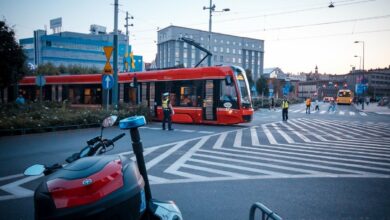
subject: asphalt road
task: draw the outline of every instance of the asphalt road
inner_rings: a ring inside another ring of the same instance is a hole
[[[150,124],[141,129],[141,136],[145,149],[146,159],[154,197],[163,200],[174,200],[180,208],[185,219],[248,219],[250,206],[255,202],[261,202],[286,219],[390,219],[390,139],[390,116],[359,112],[351,106],[338,106],[337,112],[327,112],[327,104],[321,104],[320,111],[305,114],[303,105],[291,105],[289,113],[289,122],[281,122],[281,110],[261,110],[256,112],[252,123],[233,126],[174,125],[175,131],[161,131],[159,122]],[[33,209],[32,192],[41,179],[29,179],[20,175],[25,168],[36,163],[50,164],[63,161],[66,157],[80,149],[85,141],[99,134],[99,129],[84,129],[78,130],[5,137],[0,137],[0,210],[2,219],[33,219]],[[117,143],[111,154],[121,153],[133,156],[130,147],[130,137],[127,135]],[[105,130],[105,137],[112,137],[121,132],[117,127]]]

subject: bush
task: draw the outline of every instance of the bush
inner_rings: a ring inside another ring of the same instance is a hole
[[[147,121],[151,121],[149,109],[145,106],[131,106],[126,104],[120,105],[119,110],[114,110],[82,108],[72,108],[63,103],[49,102],[45,102],[41,104],[37,103],[31,103],[24,105],[17,105],[13,103],[5,104],[0,106],[0,134],[8,134],[15,133],[15,131],[28,132],[40,132],[48,130],[67,129],[77,127],[83,127],[100,126],[103,119],[110,115],[118,115],[119,119],[121,119],[135,115],[144,115]]]
[[[257,97],[252,99],[253,108],[256,110],[260,108],[270,108],[270,99],[268,98],[264,98],[262,99],[261,97]],[[292,97],[294,98],[287,98],[291,106],[291,104],[302,103],[302,100]],[[274,99],[275,105],[275,107],[280,107],[282,103],[283,99],[281,98],[276,98]]]

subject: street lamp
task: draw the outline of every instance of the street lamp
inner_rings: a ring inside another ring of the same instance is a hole
[[[362,85],[365,81],[364,72],[365,67],[364,69],[365,50],[365,42],[363,41],[356,41],[353,43],[362,43],[363,47],[363,69],[362,74],[363,78],[362,76],[362,83],[361,81]],[[364,101],[365,93],[364,84],[363,86],[363,95],[362,106],[362,110],[364,110]]]
[[[354,56],[356,59],[358,56],[360,61],[359,62],[359,68],[361,71],[361,56],[355,55]]]
[[[204,6],[203,9],[204,10],[208,9],[209,11],[209,36],[208,38],[209,42],[208,46],[208,50],[211,51],[211,46],[212,24],[212,12],[227,12],[231,10],[229,8],[225,8],[220,11],[216,11],[215,8],[216,8],[215,4],[212,4],[212,0],[210,0],[210,4],[209,7]],[[208,59],[208,66],[211,66],[211,56],[209,56]]]

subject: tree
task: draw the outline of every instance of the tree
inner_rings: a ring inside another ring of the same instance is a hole
[[[263,75],[261,75],[259,79],[256,82],[256,88],[259,94],[262,94],[264,91],[264,95],[268,95],[269,91],[268,84],[267,86],[267,81]]]
[[[252,71],[249,69],[247,69],[245,70],[249,85],[250,89],[251,89],[254,84],[253,78],[252,75]]]
[[[14,97],[17,97],[18,88],[16,83],[24,76],[29,73],[29,70],[26,63],[27,57],[24,53],[21,46],[16,42],[15,38],[15,34],[12,28],[8,27],[5,21],[0,21],[0,79],[0,83],[1,93],[3,89],[9,86],[14,86]]]

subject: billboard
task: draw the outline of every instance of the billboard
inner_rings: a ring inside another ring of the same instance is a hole
[[[62,17],[58,17],[60,18],[51,19],[50,22],[50,29],[54,29],[62,26]]]

